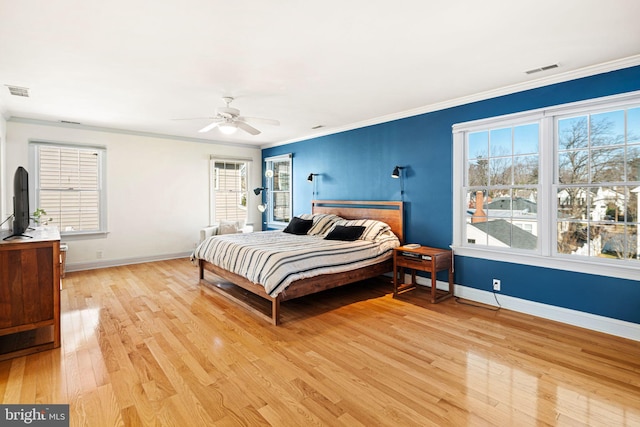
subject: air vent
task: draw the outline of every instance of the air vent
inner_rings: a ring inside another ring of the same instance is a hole
[[[29,90],[28,88],[15,86],[6,85],[6,86],[9,90],[11,94],[11,95],[25,97],[29,97]]]
[[[527,74],[532,74],[540,72],[545,71],[559,67],[559,64],[555,63],[557,64],[553,64],[537,68],[526,71],[524,72]]]

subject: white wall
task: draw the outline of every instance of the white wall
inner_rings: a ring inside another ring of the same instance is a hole
[[[155,136],[130,134],[41,123],[16,122],[9,120],[7,124],[5,182],[9,179],[8,171],[13,171],[20,165],[29,166],[28,141],[35,140],[106,146],[106,179],[108,236],[79,240],[61,239],[68,244],[67,271],[184,256],[191,252],[199,238],[199,229],[207,225],[209,220],[209,159],[211,154],[229,157],[253,158],[249,188],[261,186],[261,153],[259,148],[179,140]],[[258,200],[250,198],[249,220],[260,230],[261,219],[256,207]],[[3,198],[11,196],[5,192]]]

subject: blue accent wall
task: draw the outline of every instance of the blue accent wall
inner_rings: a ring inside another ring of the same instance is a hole
[[[529,90],[358,129],[266,149],[262,151],[263,158],[288,153],[293,154],[293,215],[309,212],[314,185],[306,180],[309,173],[318,173],[316,199],[405,200],[405,240],[435,247],[448,247],[452,242],[453,229],[452,216],[453,194],[452,182],[453,164],[452,124],[640,90],[640,66],[637,66]],[[503,284],[502,294],[640,324],[640,280],[629,280],[466,257],[456,256],[456,283],[490,292],[492,277],[500,277]],[[400,180],[390,178],[395,165],[405,166],[404,195],[401,195]]]

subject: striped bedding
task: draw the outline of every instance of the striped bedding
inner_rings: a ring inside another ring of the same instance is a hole
[[[293,281],[323,274],[343,272],[375,264],[391,257],[393,248],[400,245],[397,237],[390,232],[383,234],[374,241],[357,240],[353,241],[326,240],[321,236],[297,235],[276,231],[264,231],[252,233],[220,235],[211,237],[203,242],[196,248],[193,257],[207,261],[226,270],[242,276],[254,283],[262,285],[270,296],[275,297],[283,291]]]

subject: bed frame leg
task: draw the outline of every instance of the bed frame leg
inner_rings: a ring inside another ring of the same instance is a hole
[[[277,297],[272,299],[272,324],[276,326],[280,325],[280,299],[281,298]]]

